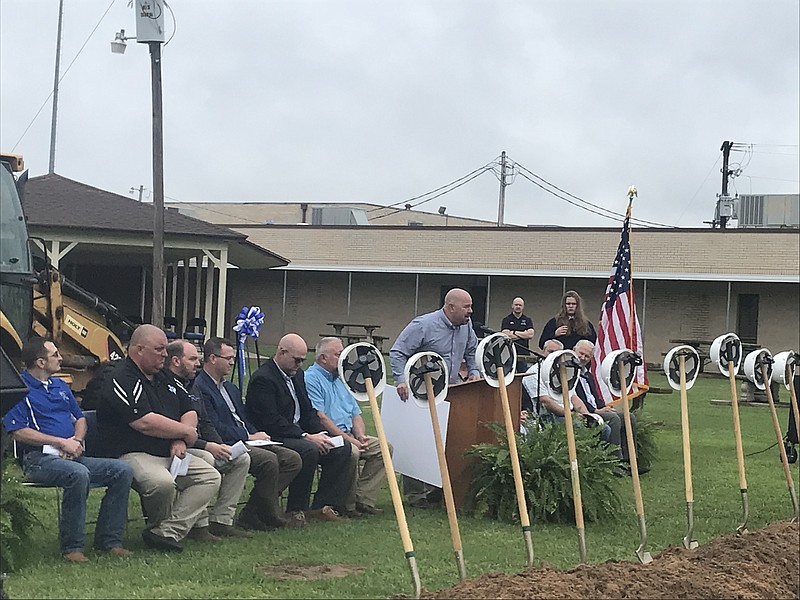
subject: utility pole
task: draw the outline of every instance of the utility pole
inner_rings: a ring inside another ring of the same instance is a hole
[[[729,166],[729,159],[730,153],[733,143],[729,141],[724,141],[720,149],[723,153],[721,194],[718,198],[715,219],[716,225],[717,218],[721,229],[726,229],[727,222],[730,217],[729,211],[730,207],[728,195],[728,181],[730,173]]]
[[[49,166],[48,174],[53,174],[55,169],[56,130],[57,126],[58,95],[60,68],[61,43],[62,35],[63,7],[63,0],[59,0],[59,12],[57,32],[57,39],[54,80],[50,143]]]
[[[162,327],[164,316],[164,221],[163,168],[163,129],[162,106],[161,55],[161,41],[149,41],[151,60],[152,97],[153,163],[153,197],[154,219],[153,248],[153,291],[151,322],[155,326]]]
[[[500,189],[499,194],[498,211],[497,226],[501,228],[504,224],[505,189],[507,185],[506,180],[506,152],[502,150],[501,157]]]

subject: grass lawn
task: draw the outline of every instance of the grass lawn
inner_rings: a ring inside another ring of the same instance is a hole
[[[225,541],[211,546],[189,541],[183,554],[167,555],[144,548],[140,538],[142,521],[130,522],[126,543],[136,554],[127,561],[90,554],[90,564],[67,564],[59,557],[54,504],[51,490],[36,490],[48,500],[39,512],[45,528],[36,532],[34,558],[4,582],[11,598],[164,598],[221,598],[244,597],[293,598],[383,598],[413,591],[387,488],[381,503],[387,510],[383,516],[344,523],[314,523],[302,530],[259,533],[253,539]],[[730,406],[710,405],[710,399],[729,399],[727,379],[701,377],[689,393],[695,504],[695,538],[702,543],[718,535],[734,531],[742,514]],[[647,396],[644,410],[650,418],[664,424],[657,434],[658,450],[651,472],[641,478],[648,529],[648,550],[654,555],[667,546],[680,544],[686,528],[679,399],[679,393]],[[758,453],[776,442],[768,408],[741,407],[742,424],[751,512],[749,526],[752,530],[793,515],[777,447]],[[519,527],[461,515],[459,521],[469,577],[493,570],[520,571],[525,567],[525,549]],[[406,510],[423,586],[432,591],[458,582],[445,510]],[[620,514],[609,514],[605,520],[585,524],[589,561],[633,560],[639,538],[631,481],[621,477],[619,484],[624,506]],[[532,523],[535,558],[568,569],[578,563],[577,537],[573,526]],[[259,566],[286,562],[309,564],[336,563],[366,566],[366,572],[338,579],[311,581],[277,581],[261,573]],[[91,492],[89,517],[95,516],[101,493]],[[131,515],[141,515],[136,494],[131,494]],[[652,385],[668,387],[661,374],[651,375]],[[782,428],[786,428],[787,408],[778,412]],[[370,423],[369,406],[362,406]],[[798,478],[798,465],[793,465],[793,475]]]

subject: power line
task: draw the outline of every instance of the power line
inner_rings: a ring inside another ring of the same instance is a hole
[[[410,204],[409,208],[413,208],[419,206],[439,197],[451,192],[478,177],[491,168],[485,167],[480,170],[473,171],[474,175],[468,179],[454,186],[431,197],[416,203],[417,204]],[[396,209],[389,213],[377,216],[371,219],[373,221],[387,217],[404,211],[405,208],[401,209]],[[380,207],[383,208],[391,208],[389,207]]]
[[[526,168],[525,166],[515,162],[514,164],[522,170],[521,175],[548,193],[577,207],[597,215],[614,220],[624,219],[625,215],[585,200],[553,184]],[[667,227],[672,228],[674,226],[642,219],[631,217],[631,222],[635,224],[641,224],[645,226]],[[526,172],[543,183],[582,204],[578,204],[556,193],[535,181],[525,174]],[[598,210],[592,210],[582,205],[586,205]],[[609,214],[604,214],[597,211],[602,211]]]
[[[408,204],[449,187],[477,173],[481,173],[490,168],[496,163],[493,161],[449,183],[430,191],[408,199],[385,206],[377,207],[366,212],[369,213],[388,208],[393,208],[401,205]]]
[[[63,80],[94,34],[97,29],[104,19],[116,0],[112,0],[107,8],[80,48],[59,79],[59,83]],[[52,90],[42,104],[11,150],[12,153],[17,147],[32,126],[36,119],[52,97],[54,92]]]

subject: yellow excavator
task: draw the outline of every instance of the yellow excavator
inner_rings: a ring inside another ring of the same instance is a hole
[[[63,357],[63,375],[71,384],[74,393],[80,394],[95,371],[102,363],[125,357],[125,352],[121,337],[128,335],[136,326],[123,317],[115,307],[67,279],[49,264],[47,257],[32,257],[25,218],[21,202],[27,175],[22,157],[14,154],[0,154],[0,261],[0,346],[17,368],[21,368],[20,351],[24,340],[33,335],[51,338],[57,345]]]

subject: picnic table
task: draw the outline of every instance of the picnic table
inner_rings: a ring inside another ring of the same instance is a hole
[[[337,337],[350,337],[354,338],[363,337],[359,334],[350,333],[349,329],[364,329],[365,333],[364,337],[368,343],[374,343],[374,331],[380,327],[380,325],[374,324],[351,323],[343,322],[330,322],[326,325],[332,326]],[[346,328],[348,329],[348,333],[343,333]]]

